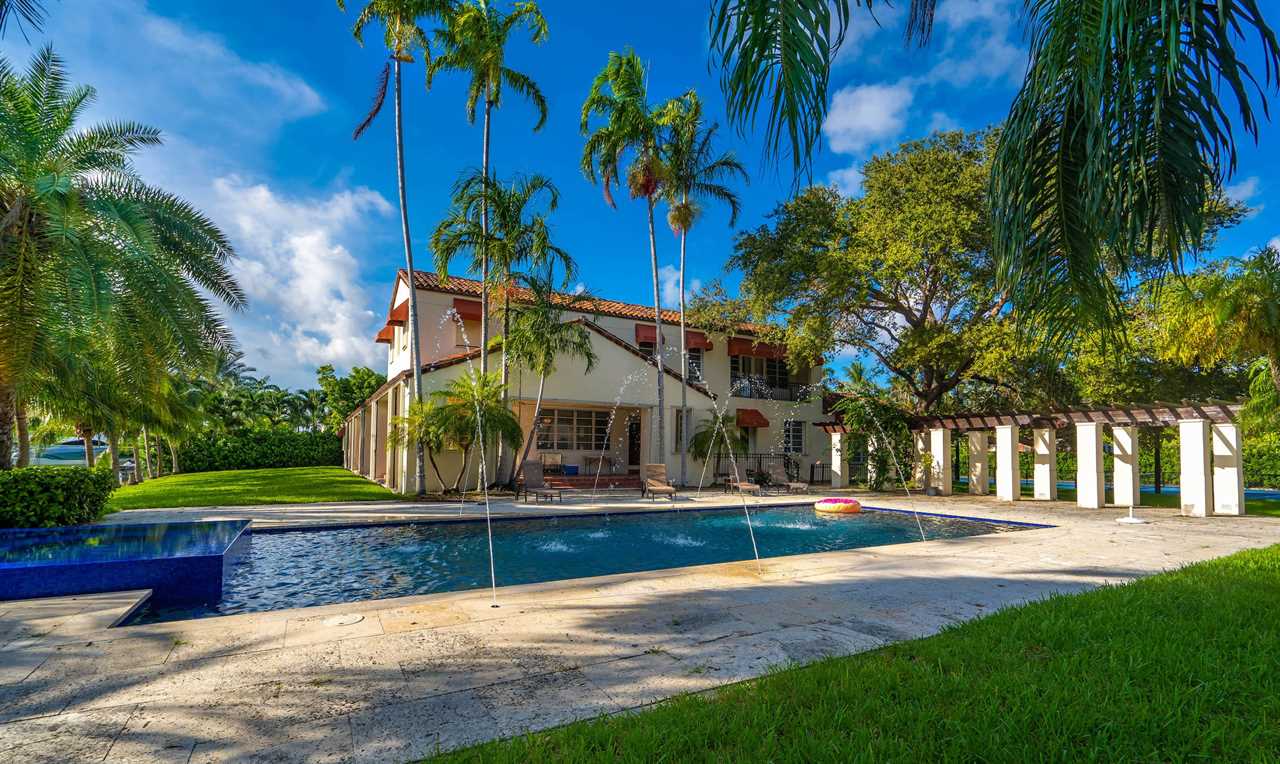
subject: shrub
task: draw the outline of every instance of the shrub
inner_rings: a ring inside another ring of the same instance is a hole
[[[1280,433],[1271,433],[1251,438],[1246,435],[1243,442],[1243,456],[1246,487],[1280,488]]]
[[[91,523],[105,515],[107,500],[117,486],[110,469],[94,469],[72,466],[36,466],[0,471],[0,527],[11,528],[47,527]]]
[[[302,432],[285,429],[260,429],[219,436],[204,436],[185,443],[179,450],[179,469],[184,472],[198,472],[223,470],[342,465],[342,441],[334,434],[326,432]]]

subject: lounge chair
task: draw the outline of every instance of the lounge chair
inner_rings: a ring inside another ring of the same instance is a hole
[[[675,487],[671,485],[667,477],[665,464],[648,464],[642,466],[642,480],[641,493],[642,497],[648,496],[651,500],[657,495],[669,495],[674,503],[677,497],[677,492]]]
[[[790,480],[786,473],[785,468],[779,469],[775,466],[770,468],[770,477],[772,485],[777,485],[785,489],[786,493],[807,493],[810,487],[807,482],[795,481]]]
[[[739,493],[753,493],[758,496],[762,496],[762,488],[759,484],[744,480],[739,479],[736,474],[731,478],[726,478],[725,485],[726,492],[735,491]]]
[[[543,474],[563,474],[564,470],[563,459],[563,454],[556,452],[544,452],[539,454],[540,462]]]
[[[544,480],[542,462],[530,460],[524,462],[522,470],[523,474],[522,489],[526,497],[532,495],[536,503],[540,503],[543,498],[553,501],[558,498],[563,504],[563,494],[561,489],[549,487]],[[517,496],[518,501],[520,492],[518,489]]]

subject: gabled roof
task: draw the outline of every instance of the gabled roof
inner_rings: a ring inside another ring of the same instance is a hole
[[[656,360],[592,321],[580,317],[567,323],[579,323],[619,347],[643,361],[656,368],[657,364]],[[471,350],[440,358],[424,364],[422,370],[426,373],[474,360],[479,358],[481,351],[478,347]],[[715,401],[715,395],[701,383],[689,382],[688,387]],[[683,375],[664,364],[663,371],[678,381],[683,382]],[[489,351],[492,354],[501,348],[502,337],[494,340]]]
[[[579,318],[568,323],[581,323],[588,329],[639,359],[656,368],[657,364],[656,360],[594,322],[587,319]],[[481,352],[480,347],[440,358],[423,364],[422,370],[424,374],[478,359]],[[382,395],[394,385],[410,376],[410,370],[404,370],[389,379],[347,416],[344,425],[355,417],[357,412],[369,403]],[[712,400],[717,398],[703,383],[689,382],[688,387]],[[662,370],[677,381],[684,382],[680,373],[665,365]],[[502,337],[494,340],[489,351],[491,354],[501,349]]]
[[[654,310],[652,305],[635,304],[599,298],[591,298],[580,301],[571,309],[576,312],[593,313],[599,315],[650,322],[654,322]],[[436,273],[414,269],[416,289],[442,293],[474,297],[480,297],[482,292],[482,281],[456,276],[442,278]],[[531,299],[529,290],[521,287],[512,287],[509,291],[512,300],[525,303]],[[678,311],[663,309],[662,322],[679,325],[680,315]],[[755,324],[742,324],[738,330],[747,334],[758,333],[766,328]],[[576,296],[564,293],[557,293],[557,297],[566,304]],[[400,280],[406,279],[406,269],[399,269],[397,275]]]

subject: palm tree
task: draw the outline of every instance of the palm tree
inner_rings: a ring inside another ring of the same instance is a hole
[[[999,284],[1008,291],[1021,321],[1041,327],[1047,344],[1066,348],[1069,333],[1090,328],[1114,329],[1124,320],[1120,289],[1134,274],[1178,272],[1208,227],[1205,199],[1236,170],[1235,123],[1257,142],[1260,116],[1267,117],[1267,102],[1251,61],[1265,72],[1268,87],[1280,65],[1280,43],[1263,18],[1260,0],[1037,0],[1026,4],[1031,63],[1002,133],[992,175],[992,205]],[[730,119],[742,129],[751,125],[767,101],[766,146],[776,157],[788,149],[798,176],[808,174],[826,114],[828,74],[858,0],[715,0],[712,9],[711,33]],[[937,0],[910,0],[907,41],[928,42]]]
[[[682,378],[680,410],[682,419],[680,451],[680,485],[687,485],[687,453],[689,446],[691,415],[688,409],[687,396],[689,372],[685,314],[686,305],[685,282],[687,233],[700,216],[705,202],[717,201],[730,206],[729,227],[734,225],[740,210],[739,198],[723,181],[736,177],[747,183],[747,172],[732,152],[717,153],[713,146],[717,126],[703,123],[701,101],[693,90],[686,95],[669,103],[662,116],[662,122],[669,127],[668,138],[663,148],[667,173],[663,196],[669,207],[668,224],[680,237],[679,293],[681,374]]]
[[[566,285],[576,272],[576,265],[567,253],[552,242],[548,217],[558,204],[559,194],[554,185],[542,175],[519,177],[509,184],[475,173],[463,178],[455,187],[452,207],[434,231],[431,241],[437,269],[443,276],[454,258],[464,250],[472,253],[471,269],[489,271],[489,281],[502,290],[503,336],[509,331],[510,294],[514,269],[525,264],[540,268],[558,264],[564,268]],[[505,343],[502,352],[502,379],[504,387],[504,402],[508,400],[509,358]],[[497,461],[499,473],[503,468],[503,451],[499,448]]]
[[[169,358],[201,357],[212,348],[230,348],[234,341],[209,296],[239,310],[245,298],[228,269],[234,251],[220,229],[179,197],[145,184],[133,171],[132,155],[140,148],[160,144],[159,131],[136,123],[117,122],[76,130],[76,122],[95,95],[92,88],[69,86],[61,60],[47,47],[38,52],[25,72],[19,73],[0,61],[0,247],[0,469],[10,467],[16,391],[32,376],[38,359],[49,357],[52,334],[61,327],[106,325],[132,337],[144,337]],[[128,367],[143,356],[125,352],[112,360]],[[126,341],[116,341],[116,348],[128,348]]]
[[[408,278],[409,305],[410,357],[413,368],[414,398],[419,400],[423,398],[416,284],[408,216],[405,178],[401,83],[401,64],[415,62],[415,53],[420,53],[429,60],[430,53],[426,34],[419,24],[419,19],[444,16],[451,12],[450,0],[370,0],[358,16],[353,26],[353,36],[363,46],[363,32],[370,23],[380,23],[384,30],[384,40],[390,59],[381,72],[372,107],[353,133],[353,139],[358,139],[369,127],[380,112],[384,103],[389,78],[394,74],[394,123],[398,193],[403,244]],[[416,456],[416,492],[420,497],[425,491],[425,469],[423,448],[418,446]],[[345,12],[345,0],[337,0],[338,9]]]
[[[665,414],[662,322],[654,218],[654,208],[663,187],[667,172],[661,156],[663,129],[658,111],[650,108],[647,101],[646,74],[642,63],[634,51],[628,49],[623,53],[611,52],[605,66],[594,80],[581,112],[581,130],[587,137],[580,166],[590,181],[601,183],[606,202],[613,206],[612,186],[621,180],[623,159],[629,153],[633,156],[624,176],[632,199],[644,197],[647,206],[648,234],[654,297],[657,414],[657,446],[660,459],[665,459]],[[602,117],[604,122],[591,131],[592,117]]]
[[[443,492],[445,482],[436,459],[436,454],[444,451],[448,444],[447,431],[447,424],[441,416],[441,407],[435,400],[411,401],[405,416],[393,418],[388,440],[395,447],[421,443]]]
[[[37,32],[42,31],[46,15],[44,4],[41,0],[0,0],[0,37],[6,32],[11,21],[17,24],[21,32],[25,35],[25,31],[22,27],[23,22]]]
[[[491,111],[500,106],[504,85],[531,100],[539,115],[533,131],[541,130],[547,116],[547,104],[537,84],[528,76],[505,65],[506,45],[513,30],[522,26],[528,29],[532,43],[541,44],[548,36],[547,23],[535,2],[516,2],[511,13],[503,13],[487,0],[469,0],[450,14],[447,24],[435,33],[441,53],[427,67],[428,88],[439,71],[463,72],[470,75],[466,106],[468,120],[474,124],[478,102],[483,102],[481,174],[486,185],[489,180]],[[481,306],[481,348],[489,346],[489,258],[487,243],[490,222],[487,202],[482,197],[480,211],[481,227],[485,236],[481,241],[480,268],[482,285]],[[488,355],[481,355],[481,372],[488,372]],[[502,381],[505,386],[509,376],[504,353]]]
[[[449,383],[444,389],[432,392],[432,397],[440,404],[440,428],[446,441],[462,451],[462,465],[453,487],[454,492],[459,491],[466,464],[472,448],[478,446],[482,454],[495,443],[502,443],[514,451],[519,448],[523,440],[519,421],[503,401],[503,386],[497,374],[490,373],[464,374]]]
[[[731,455],[736,456],[745,456],[749,446],[748,432],[737,425],[734,415],[712,413],[698,425],[692,436],[689,446],[695,455],[701,454],[701,461],[709,462],[714,458],[718,462],[721,458]]]
[[[514,484],[539,432],[542,402],[547,377],[554,372],[558,357],[583,360],[587,372],[591,371],[597,358],[592,347],[589,331],[582,322],[564,320],[564,311],[587,312],[591,298],[584,294],[563,295],[556,292],[552,269],[548,267],[544,276],[520,276],[519,281],[529,294],[527,300],[504,307],[504,321],[509,320],[509,331],[503,338],[504,350],[509,352],[514,361],[539,376],[532,427],[521,457],[512,473],[510,482]]]

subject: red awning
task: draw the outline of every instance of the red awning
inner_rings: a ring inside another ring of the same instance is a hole
[[[389,323],[379,331],[375,337],[375,343],[382,343],[391,344],[394,339],[394,326]]]
[[[738,427],[759,428],[766,428],[770,425],[769,421],[759,410],[747,408],[740,408],[736,410],[736,423]]]
[[[655,325],[637,323],[635,326],[635,336],[637,344],[642,343],[646,343],[657,344],[656,340],[657,334]]]
[[[729,338],[728,345],[728,355],[747,356],[777,359],[787,358],[786,348],[780,345],[765,343],[754,344],[750,338]]]
[[[701,349],[707,351],[713,350],[713,346],[707,337],[705,333],[693,330],[687,330],[685,335],[687,348],[692,349]]]
[[[461,298],[454,298],[453,303],[453,308],[463,320],[471,320],[478,321],[482,319],[482,306],[479,301],[469,300]]]
[[[388,325],[403,326],[407,324],[409,312],[409,302],[406,300],[393,308],[388,317]]]

